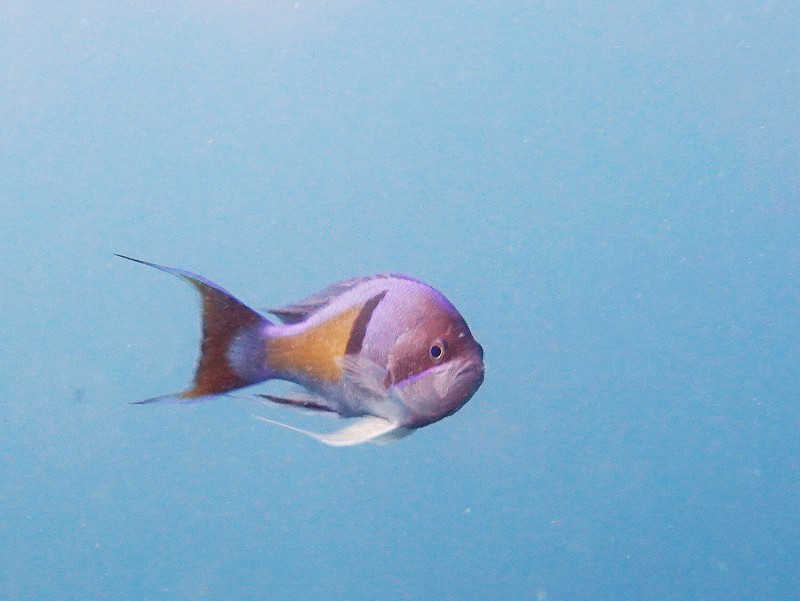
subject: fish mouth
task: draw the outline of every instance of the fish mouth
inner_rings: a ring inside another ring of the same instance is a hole
[[[455,413],[471,398],[483,382],[484,376],[484,366],[478,355],[471,355],[435,367],[411,379],[405,381],[398,389],[402,403],[408,408],[409,412],[405,426],[413,428],[418,428],[431,424]]]
[[[436,391],[442,400],[447,402],[450,407],[446,415],[450,415],[459,409],[473,396],[484,380],[485,368],[482,361],[469,357],[451,366],[449,377],[438,382]]]
[[[447,381],[447,385],[443,395],[445,397],[448,391],[462,384],[466,381],[472,382],[479,379],[481,383],[484,376],[484,367],[482,363],[478,363],[469,359],[461,362],[453,366],[451,370],[450,377]]]

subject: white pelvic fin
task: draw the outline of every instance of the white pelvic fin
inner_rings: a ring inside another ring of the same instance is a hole
[[[359,418],[349,425],[337,431],[329,433],[316,433],[263,417],[254,415],[259,420],[286,428],[306,435],[331,446],[352,446],[368,442],[384,442],[407,435],[404,428],[394,423],[379,417],[369,416]]]

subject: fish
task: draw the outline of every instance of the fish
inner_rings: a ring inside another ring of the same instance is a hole
[[[139,404],[166,402],[188,403],[210,399],[271,380],[283,380],[299,386],[299,390],[281,395],[259,394],[255,396],[266,402],[349,418],[348,425],[331,433],[318,433],[256,415],[258,420],[293,430],[332,446],[351,446],[367,442],[384,443],[397,440],[455,413],[471,399],[484,380],[484,352],[461,314],[441,292],[418,279],[398,274],[369,275],[340,281],[293,304],[261,311],[251,308],[212,281],[191,272],[121,255],[117,256],[170,274],[192,285],[202,298],[202,335],[199,358],[192,386],[181,392],[135,402]]]

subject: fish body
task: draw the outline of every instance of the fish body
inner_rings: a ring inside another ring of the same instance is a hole
[[[317,434],[265,419],[260,419],[303,432],[325,443],[338,446],[398,438],[454,413],[470,399],[484,378],[483,349],[474,339],[465,320],[441,292],[418,280],[404,275],[375,275],[341,281],[293,305],[267,310],[281,321],[277,323],[247,306],[210,280],[189,272],[132,259],[174,275],[192,284],[203,298],[203,334],[200,357],[193,386],[178,394],[144,401],[190,401],[221,394],[272,379],[285,380],[302,386],[303,392],[286,396],[260,395],[274,403],[287,404],[355,419],[355,423],[333,434]]]

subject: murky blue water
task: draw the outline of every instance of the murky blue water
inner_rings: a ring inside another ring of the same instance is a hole
[[[798,6],[790,2],[587,2],[425,3],[208,1],[103,3],[6,2],[0,10],[0,271],[2,282],[0,385],[0,599],[241,600],[769,600],[800,598],[800,158]],[[115,252],[198,271],[257,307],[290,302],[342,277],[386,271],[415,274],[443,290],[465,315],[486,351],[487,382],[461,412],[394,445],[333,449],[253,419],[254,413],[329,430],[337,423],[235,398],[189,406],[131,406],[129,402],[178,390],[191,381],[200,319],[193,291],[171,277],[112,257]]]

